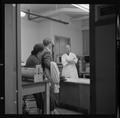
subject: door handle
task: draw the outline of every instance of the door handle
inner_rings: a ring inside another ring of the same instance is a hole
[[[0,97],[0,100],[4,100],[4,97]]]
[[[1,63],[0,66],[4,66],[5,65]]]

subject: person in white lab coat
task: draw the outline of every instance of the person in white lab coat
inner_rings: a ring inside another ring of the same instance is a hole
[[[74,64],[76,64],[78,59],[77,58],[75,54],[71,52],[71,50],[70,45],[66,45],[66,53],[62,55],[62,66],[63,64],[62,76],[65,76],[66,79],[73,80],[78,79],[78,75],[76,65]]]

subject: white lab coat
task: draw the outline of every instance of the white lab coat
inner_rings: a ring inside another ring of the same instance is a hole
[[[65,78],[74,80],[77,79],[78,79],[78,75],[77,70],[75,63],[77,63],[77,59],[78,60],[75,54],[71,52],[70,53],[69,55],[65,54],[62,56],[62,66],[63,64],[62,76],[65,76]],[[73,63],[69,63],[68,61],[71,61],[72,59]]]

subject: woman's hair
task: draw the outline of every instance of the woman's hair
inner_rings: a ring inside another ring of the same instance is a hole
[[[31,52],[32,55],[37,55],[39,53],[37,52],[42,52],[44,49],[44,45],[40,43],[39,44],[35,44],[32,51]]]
[[[51,43],[52,43],[49,38],[47,38],[43,40],[43,44],[45,47],[49,45]]]

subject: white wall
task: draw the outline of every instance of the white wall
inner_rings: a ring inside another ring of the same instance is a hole
[[[55,35],[60,36],[69,37],[71,40],[71,48],[72,52],[74,52],[76,54],[82,55],[82,47],[83,49],[82,44],[82,33],[80,29],[81,25],[80,22],[76,23],[72,23],[68,25],[66,25],[54,22],[50,22],[53,23],[51,25],[52,29],[52,33],[53,39]],[[79,29],[78,27],[79,25]]]
[[[32,50],[34,45],[37,43],[42,43],[42,40],[46,37],[50,37],[50,32],[51,34],[50,29],[50,24],[49,22],[43,23],[38,23],[31,21],[29,21],[25,18],[21,18],[21,57],[23,62],[26,62],[26,60],[30,54]]]
[[[81,20],[81,26],[82,30],[90,29],[89,28],[89,18],[87,19]]]
[[[54,42],[54,37],[55,35],[60,36],[69,37],[71,40],[71,49],[75,54],[82,55],[83,49],[82,33],[82,29],[86,29],[84,28],[88,27],[88,20],[80,21],[76,21],[72,22],[68,25],[66,25],[59,23],[51,21],[47,21],[38,23],[32,21],[28,21],[27,18],[21,18],[21,50],[22,56],[21,54],[22,60],[22,61],[26,62],[26,60],[30,54],[33,47],[35,43],[41,43],[44,38],[48,37],[52,39]],[[64,20],[70,21],[68,20],[70,19],[64,16]],[[62,18],[62,16],[59,17]]]

